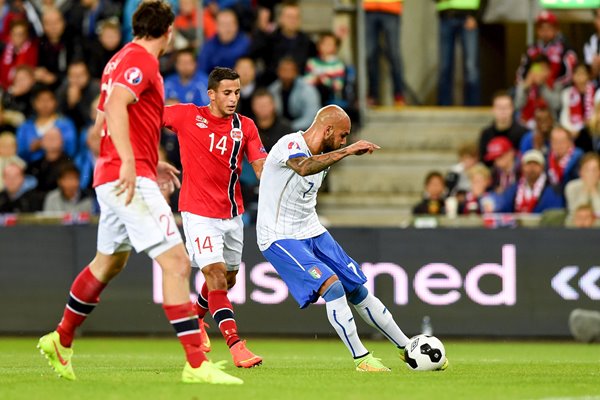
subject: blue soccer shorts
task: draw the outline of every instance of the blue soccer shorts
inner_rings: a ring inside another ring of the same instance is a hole
[[[350,258],[342,248],[329,233],[326,232],[316,237],[302,240],[289,239],[277,240],[267,249],[263,253],[264,257],[269,261],[286,284],[290,292],[302,309],[318,300],[318,292],[324,282],[335,274],[342,284],[346,293],[352,292],[359,286],[364,284],[367,280],[357,262]]]

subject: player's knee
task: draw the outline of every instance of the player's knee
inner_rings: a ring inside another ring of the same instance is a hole
[[[225,269],[217,265],[209,266],[202,269],[203,274],[207,283],[209,290],[227,290],[228,286],[228,281]]]
[[[337,280],[330,285],[329,285],[322,295],[323,299],[327,302],[335,300],[345,296],[345,292],[342,283],[338,280]]]
[[[352,304],[356,305],[360,303],[366,298],[369,293],[367,289],[362,285],[359,285],[359,286],[347,295],[348,299]]]

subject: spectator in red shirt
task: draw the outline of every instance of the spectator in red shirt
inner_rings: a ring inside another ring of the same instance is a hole
[[[2,57],[0,61],[0,85],[3,89],[7,89],[11,84],[14,78],[16,67],[22,65],[28,65],[34,68],[37,64],[38,54],[37,43],[29,37],[29,26],[26,20],[16,20],[11,24],[8,42],[2,45]]]

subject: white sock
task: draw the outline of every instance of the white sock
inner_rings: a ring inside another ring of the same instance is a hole
[[[347,303],[346,297],[342,295],[342,297],[326,302],[327,315],[330,323],[332,325],[343,342],[349,350],[354,358],[356,358],[367,354],[368,350],[363,345],[358,335],[356,325],[350,308]]]
[[[373,327],[380,331],[388,340],[398,347],[405,347],[409,340],[409,339],[397,325],[389,311],[379,299],[369,293],[365,299],[360,303],[354,306],[363,320]]]

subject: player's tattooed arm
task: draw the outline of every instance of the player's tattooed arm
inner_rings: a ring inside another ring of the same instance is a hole
[[[320,172],[349,155],[361,155],[367,153],[371,153],[375,150],[379,149],[380,147],[363,139],[346,147],[330,152],[309,157],[298,157],[287,160],[286,164],[301,176],[309,176]]]
[[[297,157],[288,160],[286,164],[298,174],[302,176],[309,176],[320,172],[347,156],[350,155],[346,147],[338,150],[327,153],[316,155],[309,157]]]

